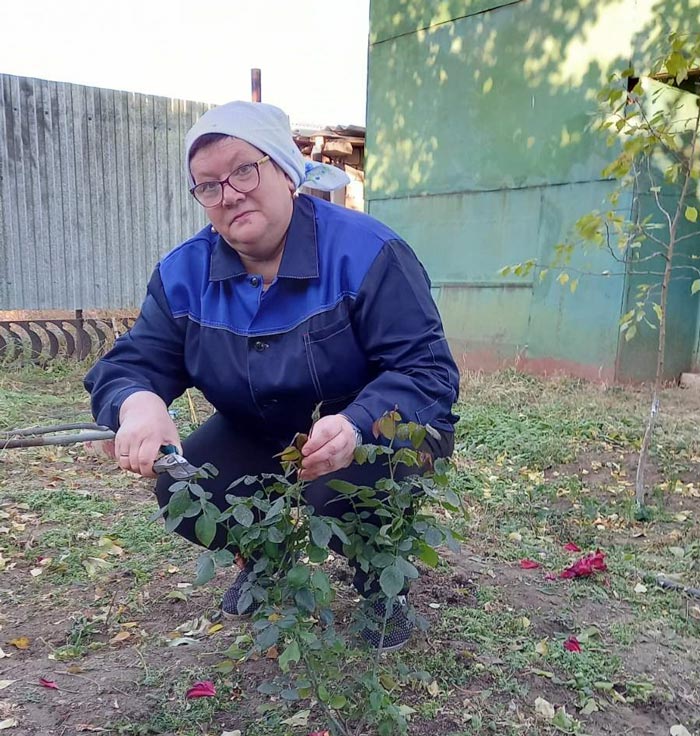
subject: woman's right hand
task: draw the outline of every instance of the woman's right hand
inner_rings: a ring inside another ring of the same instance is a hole
[[[120,410],[120,425],[114,440],[114,453],[120,467],[146,477],[156,477],[153,465],[159,454],[161,445],[173,444],[181,451],[181,444],[178,431],[162,399],[152,392],[139,391],[129,396],[123,403]]]

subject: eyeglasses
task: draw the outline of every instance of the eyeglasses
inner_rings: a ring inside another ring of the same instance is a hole
[[[269,155],[265,155],[259,161],[242,165],[236,169],[224,180],[203,182],[190,189],[191,193],[200,204],[206,208],[210,208],[220,205],[224,196],[224,186],[227,184],[237,192],[244,194],[253,191],[259,186],[260,180],[259,166],[270,159]]]

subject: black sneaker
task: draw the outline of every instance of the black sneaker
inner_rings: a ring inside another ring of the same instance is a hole
[[[359,634],[363,640],[372,648],[384,651],[395,651],[403,647],[408,641],[415,625],[409,619],[407,614],[408,605],[406,596],[397,596],[393,601],[392,606],[386,621],[386,625],[384,629],[384,620],[387,612],[386,599],[380,598],[370,604],[367,614],[369,621]]]
[[[221,606],[222,615],[225,617],[240,616],[247,616],[253,613],[260,604],[253,600],[244,610],[238,611],[238,604],[243,592],[243,586],[248,582],[249,578],[253,572],[254,562],[250,559],[242,569],[233,583],[224,594]]]

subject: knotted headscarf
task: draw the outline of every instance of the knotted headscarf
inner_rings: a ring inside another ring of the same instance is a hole
[[[330,191],[347,185],[351,180],[343,170],[330,165],[304,159],[293,139],[288,116],[279,108],[265,103],[234,101],[208,110],[187,133],[185,140],[186,174],[191,187],[195,185],[190,169],[190,150],[197,139],[205,135],[215,133],[231,136],[246,141],[268,155],[289,177],[297,189],[304,184],[323,191]]]

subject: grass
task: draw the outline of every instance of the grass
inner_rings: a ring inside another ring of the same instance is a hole
[[[414,588],[414,601],[432,621],[428,634],[382,664],[397,699],[415,709],[408,732],[416,736],[485,734],[542,736],[555,733],[604,734],[611,730],[667,733],[673,724],[700,729],[700,664],[695,645],[700,634],[700,601],[657,587],[655,574],[678,575],[685,584],[700,587],[700,494],[696,488],[700,453],[697,413],[700,403],[670,388],[662,398],[661,422],[652,444],[648,522],[635,519],[632,487],[647,398],[644,389],[607,389],[567,379],[542,380],[508,371],[494,376],[468,376],[463,387],[453,485],[462,495],[466,514],[452,521],[465,540],[463,554],[447,557]],[[221,675],[214,669],[242,627],[217,629],[211,619],[186,647],[168,647],[170,633],[183,623],[213,616],[217,591],[227,584],[227,570],[208,589],[191,588],[197,550],[147,519],[156,507],[148,483],[116,471],[114,465],[77,448],[17,450],[0,454],[0,646],[15,657],[7,660],[29,679],[78,667],[73,677],[100,683],[102,707],[74,704],[74,721],[129,735],[168,733],[184,736],[238,729],[261,736],[302,736],[323,725],[317,706],[307,701],[291,704],[257,694],[256,685],[278,673],[274,661],[249,662]],[[51,367],[5,370],[0,378],[0,428],[87,419],[88,402],[80,383],[85,366],[66,363]],[[567,582],[557,576],[578,557],[597,548],[606,553],[607,574]],[[6,691],[22,707],[23,727],[41,718],[42,699],[28,683]],[[195,414],[186,398],[179,399],[173,410],[184,435],[210,411],[195,392]],[[217,696],[188,702],[183,695],[195,679],[214,679]],[[551,720],[536,715],[537,697],[566,710]],[[363,654],[349,649],[344,664],[348,673],[361,670]],[[33,639],[29,652],[15,650],[10,640],[25,633]],[[573,635],[581,642],[581,653],[566,651],[564,642]],[[289,720],[305,708],[311,711],[306,726]],[[537,561],[539,569],[521,569],[522,559]],[[582,553],[563,549],[573,541]],[[117,698],[119,713],[107,706]]]

